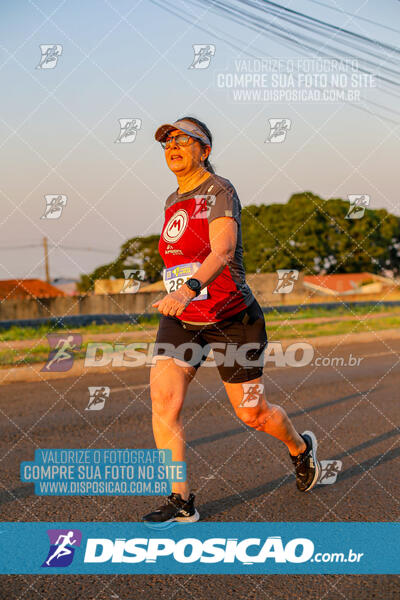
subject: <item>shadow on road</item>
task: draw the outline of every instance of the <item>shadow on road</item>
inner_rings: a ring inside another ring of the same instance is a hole
[[[305,414],[309,414],[313,412],[345,402],[352,399],[361,397],[369,392],[369,390],[353,394],[340,398],[318,404],[288,413],[289,417],[292,418]],[[240,427],[235,428],[203,437],[188,441],[188,446],[195,447],[204,444],[209,443],[232,436],[243,433],[250,428],[243,423]],[[374,391],[378,390],[380,388],[376,388]]]
[[[203,517],[207,518],[217,514],[229,508],[243,504],[245,502],[271,492],[275,489],[289,483],[293,484],[294,480],[294,475],[287,475],[253,488],[241,491],[240,496],[233,494],[220,499],[208,502],[200,506],[200,511]],[[341,472],[335,485],[339,484],[344,480],[367,473],[371,469],[400,457],[400,447],[392,449],[385,454],[379,454],[354,465]],[[335,456],[334,459],[338,459],[347,456],[352,456],[357,452],[391,438],[395,436],[399,436],[399,430],[396,428],[373,439],[357,445],[342,453]]]

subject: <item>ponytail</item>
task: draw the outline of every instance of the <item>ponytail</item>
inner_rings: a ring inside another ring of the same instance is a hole
[[[215,171],[209,160],[208,156],[204,162],[204,168],[208,171],[214,174],[215,174]]]

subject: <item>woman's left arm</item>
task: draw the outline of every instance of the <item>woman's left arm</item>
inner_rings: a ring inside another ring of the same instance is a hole
[[[209,225],[209,234],[211,251],[193,276],[200,281],[203,288],[210,284],[223,270],[228,263],[233,259],[236,246],[238,225],[233,217],[220,217],[212,220]],[[179,316],[190,302],[195,296],[195,292],[190,289],[187,285],[182,285],[179,289],[165,296],[159,301],[153,304],[163,314],[167,316]]]
[[[213,220],[209,225],[209,234],[211,250],[210,254],[205,259],[194,276],[197,279],[201,282],[203,288],[209,284],[222,272],[225,267],[234,257],[237,239],[237,224],[234,218],[230,217],[221,217]]]

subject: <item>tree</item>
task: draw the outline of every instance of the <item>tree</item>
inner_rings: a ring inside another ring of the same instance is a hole
[[[384,268],[393,271],[396,275],[400,275],[400,218],[382,209],[378,210],[366,209],[362,219],[346,219],[350,202],[339,199],[324,200],[310,192],[292,195],[287,204],[253,205],[242,207],[242,226],[245,264],[247,272],[272,272],[278,269],[297,269],[309,274],[360,272],[380,273]],[[124,278],[123,269],[144,269],[146,280],[152,283],[160,279],[162,275],[163,263],[158,251],[159,235],[135,237],[123,244],[119,255],[115,261],[97,268],[89,275],[82,275],[79,285],[80,291],[92,290],[96,279],[115,277]]]
[[[250,272],[270,272],[286,268],[301,270],[308,274],[358,272],[366,271],[378,273],[383,269],[391,269],[398,275],[400,271],[400,219],[383,209],[379,210],[366,209],[362,219],[345,219],[349,209],[349,202],[338,199],[323,200],[310,192],[292,195],[287,204],[255,205],[244,207],[242,213],[243,240],[246,269]]]
[[[152,235],[150,236],[132,238],[123,244],[119,255],[115,261],[98,267],[90,275],[81,275],[78,287],[79,291],[84,292],[93,290],[95,279],[124,278],[124,269],[143,269],[145,272],[145,278],[150,284],[160,279],[163,267],[163,263],[158,251],[159,235]]]

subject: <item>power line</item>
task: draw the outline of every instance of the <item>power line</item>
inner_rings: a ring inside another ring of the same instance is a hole
[[[115,254],[117,250],[113,249],[105,249],[86,247],[76,247],[60,245],[61,246],[52,246],[55,248],[59,248],[71,250],[86,251],[90,252],[109,253]]]
[[[10,246],[0,246],[0,249],[3,250],[16,250],[28,248],[38,247],[42,248],[42,244],[26,244],[28,245]]]
[[[372,44],[388,50],[395,53],[400,54],[400,49],[395,46],[380,41],[354,32],[343,27],[337,26],[308,15],[299,11],[289,8],[271,1],[272,0],[258,0],[269,6],[274,7],[281,11],[295,15],[304,21],[317,23],[324,28],[344,34],[350,37],[358,38],[369,44]],[[250,0],[242,0],[243,3],[247,4],[251,4]]]
[[[301,18],[302,13],[281,7],[286,10],[276,10],[280,5],[264,0],[261,7],[258,1],[242,0],[237,0],[240,6],[235,6],[221,0],[202,0],[202,5],[207,4],[219,14],[229,15],[230,19],[241,25],[245,25],[255,31],[265,33],[266,31],[281,41],[286,40],[296,47],[308,50],[317,55],[331,58],[331,55],[321,50],[321,42],[323,42],[322,47],[333,51],[337,55],[348,58],[348,54],[338,46],[333,46],[327,43],[326,33],[332,28],[337,34],[333,41],[339,36],[338,42],[346,47],[380,59],[382,62],[376,62],[358,55],[353,56],[359,61],[364,61],[366,68],[366,72],[387,83],[396,86],[400,86],[400,71],[384,67],[381,63],[393,62],[399,64],[387,55],[387,51],[400,54],[400,50],[392,46],[329,24],[305,15]],[[256,8],[256,13],[247,11],[242,6]],[[263,13],[273,16],[274,20],[269,20],[262,16]],[[312,33],[323,39],[319,40],[306,33]],[[385,55],[379,55],[379,50],[385,50]],[[287,28],[287,22],[295,28],[293,29]],[[280,20],[284,24],[279,24]]]
[[[110,253],[115,254],[117,250],[113,249],[104,249],[88,247],[69,246],[48,244],[48,247],[57,249],[58,248],[72,250],[84,251],[91,252]],[[43,248],[43,244],[30,244],[14,246],[0,246],[0,250],[19,250],[29,248]]]
[[[308,1],[318,5],[322,6],[339,13],[352,17],[353,19],[357,19],[382,28],[392,32],[400,34],[400,30],[395,29],[391,27],[377,22],[371,19],[369,19],[360,15],[353,14],[346,11],[340,8],[334,7],[322,2],[318,0],[308,0]]]
[[[262,18],[257,18],[245,11],[238,15],[233,11],[238,9],[231,4],[227,6],[223,3],[209,0],[192,0],[193,4],[199,4],[202,8],[206,2],[210,9],[220,16],[227,17],[241,25],[260,33],[267,30],[278,39],[279,43],[293,50],[293,45],[299,46],[306,54],[310,52],[326,58],[332,58],[332,55],[321,52],[316,45],[315,39],[302,36],[304,40],[310,43],[300,43],[296,38],[287,35],[289,29],[280,27],[274,29],[271,23]],[[231,35],[228,37],[219,35],[210,27],[205,28],[196,23],[196,28],[211,34],[217,39],[221,39],[226,44],[248,56],[259,58],[249,51],[242,49],[245,42]],[[166,0],[161,5],[155,0],[150,0],[153,4],[187,23],[192,24],[194,16],[190,13],[185,15],[184,11],[176,12]],[[381,65],[357,56],[357,61],[362,61],[366,68],[362,66],[355,68],[361,73],[372,75],[371,69],[379,70]],[[347,104],[377,117],[397,126],[398,122],[384,115],[368,110],[363,106],[347,101]],[[400,117],[400,113],[389,107],[365,99],[363,104],[371,104],[395,114]],[[334,53],[343,57],[348,61],[349,56],[340,49],[332,47]],[[382,92],[398,98],[398,95],[385,88]],[[387,85],[393,84],[399,87],[400,81],[388,80]],[[241,46],[232,43],[231,38],[240,42]],[[378,76],[383,82],[387,79],[383,76]],[[383,60],[388,60],[383,57],[377,57]],[[339,57],[338,62],[344,62]],[[392,70],[395,75],[400,74]],[[288,33],[294,34],[293,30]]]
[[[202,6],[205,2],[218,14],[227,15],[240,25],[244,25],[255,31],[264,33],[268,31],[271,35],[277,38],[282,45],[289,47],[294,46],[318,56],[332,59],[332,55],[320,50],[321,43],[309,36],[304,35],[300,30],[296,32],[266,19],[260,15],[256,16],[242,9],[218,0],[202,0]],[[353,56],[365,66],[355,66],[357,71],[371,75],[390,85],[400,86],[400,78],[394,79],[379,74],[379,70],[398,76],[400,72],[384,67],[380,64],[357,55]],[[338,47],[327,46],[324,35],[322,47],[329,47],[335,54],[348,60],[348,54]],[[380,61],[388,62],[387,55],[383,56],[374,51],[372,56],[377,56]],[[362,36],[373,44],[377,43],[383,47],[383,43]],[[276,13],[275,6],[280,6],[273,2],[275,20],[282,17]],[[293,22],[293,17],[290,17],[291,24],[299,27],[298,19]],[[251,2],[244,0],[237,1],[250,7]],[[354,48],[354,44],[347,41],[347,46]],[[321,35],[319,31],[313,26],[314,33]],[[301,30],[310,28],[301,24]],[[394,122],[384,116],[378,115],[382,118]],[[387,89],[381,89],[385,93],[390,93]],[[257,3],[256,7],[260,13],[260,7]],[[356,48],[365,53],[364,49]],[[348,102],[358,108],[358,105]],[[383,107],[392,112],[388,107]],[[368,49],[367,54],[372,53]],[[266,12],[263,8],[262,12]]]

